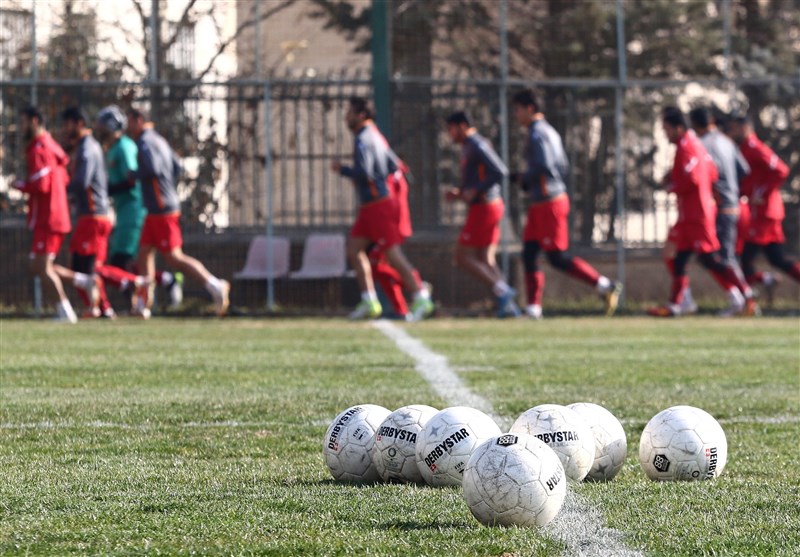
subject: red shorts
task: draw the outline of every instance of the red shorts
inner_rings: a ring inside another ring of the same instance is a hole
[[[504,213],[504,204],[501,198],[488,203],[478,203],[470,205],[466,220],[460,234],[458,242],[462,245],[472,247],[487,247],[498,243],[500,236],[500,222]]]
[[[182,235],[179,222],[180,216],[179,212],[160,215],[147,215],[145,219],[140,238],[140,247],[154,247],[159,251],[163,253],[167,253],[177,248],[182,247]]]
[[[748,231],[750,226],[751,216],[749,205],[747,202],[740,201],[739,206],[740,211],[739,214],[739,218],[737,222],[737,229],[736,254],[741,255],[743,251],[745,242],[747,241]]]
[[[398,208],[398,225],[400,234],[404,238],[409,238],[413,233],[408,202],[408,184],[403,173],[398,170],[387,178],[387,185],[396,201]]]
[[[66,234],[62,233],[52,232],[48,229],[40,228],[34,228],[30,256],[41,255],[49,255],[55,257],[59,252]]]
[[[351,237],[367,238],[376,245],[377,249],[384,250],[402,243],[404,239],[400,232],[398,225],[398,205],[391,197],[365,205],[359,208],[356,220],[350,232]]]
[[[69,248],[71,253],[83,256],[95,256],[95,261],[96,265],[100,265],[106,259],[107,253],[108,240],[112,230],[112,224],[110,219],[103,217],[84,216],[79,218],[72,235]]]
[[[668,242],[674,243],[678,251],[691,251],[697,253],[712,253],[717,251],[721,248],[716,235],[716,229],[700,223],[684,222],[686,223],[676,223],[670,230],[668,236]]]
[[[566,251],[569,246],[569,232],[567,220],[570,208],[569,197],[565,194],[548,201],[534,204],[529,207],[526,226],[522,237],[525,242],[537,242],[543,251]]]
[[[785,243],[785,237],[782,225],[782,220],[777,219],[759,218],[750,220],[747,236],[745,242],[760,245],[767,245],[773,243]]]

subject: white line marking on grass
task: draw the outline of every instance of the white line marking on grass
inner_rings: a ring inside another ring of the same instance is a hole
[[[604,521],[600,511],[582,497],[568,489],[567,497],[560,512],[547,528],[548,533],[566,544],[568,554],[580,556],[607,556],[638,557],[644,554],[624,546],[624,533],[604,526]],[[449,365],[447,358],[430,350],[419,340],[407,334],[405,330],[388,321],[381,320],[373,322],[373,326],[394,342],[400,350],[414,359],[416,369],[431,386],[435,392],[451,404],[460,404],[474,407],[490,415],[500,423],[502,427],[507,427],[507,420],[496,415],[490,401],[471,391]]]

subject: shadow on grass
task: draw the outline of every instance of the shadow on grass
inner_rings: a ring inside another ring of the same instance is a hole
[[[402,521],[400,520],[382,522],[379,528],[382,529],[408,531],[425,531],[434,530],[438,531],[448,529],[457,529],[462,530],[466,525],[462,522],[450,521],[446,522],[434,521],[425,522],[409,520]]]

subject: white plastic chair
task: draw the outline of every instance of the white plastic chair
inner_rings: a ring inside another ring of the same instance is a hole
[[[290,240],[282,237],[273,237],[271,241],[272,250],[272,267],[270,268],[268,260],[268,249],[270,242],[266,235],[257,235],[250,242],[244,268],[233,275],[235,279],[264,279],[284,277],[289,274],[290,266]]]
[[[291,279],[312,279],[333,278],[345,276],[346,270],[345,237],[340,234],[312,234],[307,237],[303,252],[301,268],[289,274]]]

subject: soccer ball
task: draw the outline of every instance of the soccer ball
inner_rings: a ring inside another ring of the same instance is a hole
[[[564,469],[558,457],[550,447],[535,437],[522,433],[510,433],[489,439],[475,449],[467,464],[463,478],[463,491],[468,507],[477,520],[486,525],[523,526],[543,526],[552,520],[562,507],[567,489]]]
[[[450,407],[435,414],[426,424],[418,436],[415,453],[418,468],[425,482],[433,486],[461,485],[463,473],[472,451],[485,440],[501,434],[501,430],[491,418],[479,410],[466,407]]]
[[[709,414],[701,409],[689,406],[675,406],[660,412],[649,421],[642,433],[639,449],[640,464],[648,477],[653,480],[670,481],[689,481],[711,479],[717,477],[722,473],[727,461],[727,442],[725,434],[718,422]]]
[[[544,404],[529,409],[517,418],[511,429],[511,433],[526,433],[538,438],[544,442],[553,449],[561,461],[568,479],[577,482],[582,481],[593,465],[595,453],[595,443],[591,428],[581,416],[574,411],[564,406],[552,404]]]
[[[439,411],[432,407],[424,405],[409,405],[394,411],[380,424],[369,448],[374,463],[378,473],[383,481],[393,480],[403,482],[422,483],[423,479],[416,463],[415,449],[419,433],[430,418]]]
[[[379,425],[391,413],[388,409],[377,405],[365,404],[351,407],[339,414],[327,429],[323,442],[323,451],[326,463],[334,479],[345,482],[360,483],[372,483],[380,478],[370,455],[368,448]]]
[[[626,435],[621,423],[612,413],[605,408],[596,404],[585,402],[571,404],[567,406],[584,418],[591,428],[595,442],[595,451],[594,462],[585,479],[596,481],[608,481],[612,479],[619,473],[623,466],[627,455],[627,444]]]

